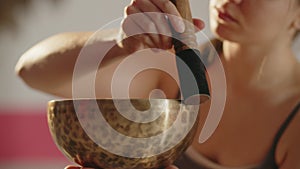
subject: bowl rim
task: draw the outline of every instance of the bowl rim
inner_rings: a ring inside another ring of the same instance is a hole
[[[160,98],[149,98],[151,99],[143,98],[116,98],[118,99],[110,98],[59,98],[57,99],[52,99],[48,101],[48,103],[57,102],[62,102],[79,101],[90,101],[88,100],[95,101],[105,101],[112,100],[110,101],[114,100],[118,101],[129,100],[134,101],[139,100],[143,101],[141,100],[159,100],[172,101],[176,101],[180,103],[183,103],[184,100],[180,99],[170,99],[166,98],[168,99]]]

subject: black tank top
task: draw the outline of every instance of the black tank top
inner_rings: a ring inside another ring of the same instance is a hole
[[[298,104],[289,115],[285,121],[283,123],[276,134],[274,138],[274,140],[270,149],[265,158],[261,164],[252,168],[246,168],[249,169],[278,169],[275,158],[275,154],[277,145],[281,137],[288,126],[297,113],[300,108],[300,103],[298,103]],[[185,154],[183,154],[174,164],[180,168],[199,169],[213,169],[215,168],[210,168],[204,167],[200,165]]]

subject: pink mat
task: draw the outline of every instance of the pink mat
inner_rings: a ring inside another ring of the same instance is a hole
[[[0,109],[0,132],[1,136],[0,138],[1,142],[0,147],[0,162],[7,161],[15,160],[46,159],[57,159],[64,160],[66,159],[60,152],[52,140],[51,136],[48,129],[46,114],[46,110],[6,110]]]

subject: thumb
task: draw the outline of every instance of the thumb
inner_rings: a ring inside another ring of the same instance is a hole
[[[199,32],[200,31],[205,27],[205,23],[200,19],[196,18],[193,18],[193,23],[195,27],[195,32]]]

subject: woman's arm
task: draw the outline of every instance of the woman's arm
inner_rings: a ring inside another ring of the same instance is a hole
[[[152,18],[142,12],[154,12],[171,14],[169,16],[181,16],[171,1],[132,1],[125,9],[125,16],[122,24],[121,29],[126,38],[121,43],[117,44],[116,40],[119,35],[119,30],[102,30],[97,32],[96,38],[88,45],[96,47],[96,52],[102,54],[106,53],[104,59],[101,63],[101,68],[96,78],[96,88],[97,97],[111,97],[111,88],[112,76],[118,65],[125,58],[136,51],[143,50],[147,48],[158,48],[168,50],[172,48],[172,38],[167,36],[163,36],[147,33],[135,36],[130,36],[133,30],[145,28],[142,32],[158,32],[171,33],[169,23],[165,17],[157,17],[156,15]],[[75,63],[80,52],[94,32],[81,32],[79,33],[65,33],[53,36],[39,43],[24,53],[17,64],[16,69],[17,74],[21,77],[26,84],[35,89],[58,96],[67,97],[72,97],[72,81]],[[148,97],[150,92],[154,89],[160,89],[164,91],[167,98],[175,98],[178,93],[178,86],[173,82],[177,77],[167,75],[161,71],[153,70],[141,72],[132,82],[130,92],[133,97]],[[184,29],[184,25],[181,19],[170,17],[170,21],[174,29],[181,33]],[[164,64],[165,67],[172,67],[172,71],[176,73],[175,58],[169,58],[168,63],[164,62],[160,59],[156,61],[159,64]],[[194,24],[201,30],[204,26],[202,21],[198,20],[194,20]],[[132,14],[142,14],[138,21],[131,18]],[[152,57],[154,53],[149,52],[146,57]],[[118,89],[125,88],[120,82]],[[127,79],[126,74],[118,79]],[[131,62],[131,65],[126,65],[131,68],[135,63]],[[88,71],[83,73],[89,76]],[[149,62],[146,60],[141,63]],[[82,84],[84,88],[85,81]],[[151,28],[150,31],[146,28]]]
[[[93,169],[91,168],[84,168],[76,166],[68,166],[64,168],[67,169]],[[178,169],[176,166],[172,165],[171,165],[166,168],[164,169]]]
[[[89,38],[93,35],[93,32],[75,32],[73,33],[64,33],[53,36],[37,44],[23,54],[19,60],[16,66],[16,72],[22,79],[26,84],[35,89],[48,93],[64,97],[70,97],[71,95],[72,86],[71,85],[73,72],[75,63],[80,52]],[[115,40],[118,35],[119,30],[103,30],[97,34],[97,41],[92,43],[97,43],[97,46],[101,46],[99,52],[104,51],[109,47],[115,45],[113,49],[111,49],[106,58],[114,57],[116,58],[122,55],[125,55],[125,51],[118,47]]]
[[[95,91],[98,98],[112,98],[112,80],[120,62],[133,52],[124,47],[120,47],[116,40],[119,34],[119,30],[102,30],[95,35],[93,32],[82,32],[64,33],[53,36],[37,44],[23,54],[16,66],[16,72],[28,86],[40,91],[62,97],[72,98],[72,88],[74,68],[76,62],[81,51],[84,47],[91,51],[95,57],[109,51],[101,62],[99,70],[89,70],[83,73],[82,77],[87,76],[94,71],[98,71],[95,80]],[[128,68],[135,67],[136,64],[143,64],[138,62],[129,62],[126,69],[119,78],[124,79],[117,85],[117,89],[128,91],[133,98],[148,98],[152,90],[157,89],[161,89],[167,98],[176,98],[178,94],[178,87],[174,79],[178,77],[171,77],[165,73],[154,69],[142,71],[133,78],[127,72]],[[171,58],[167,56],[161,56],[161,60],[156,58],[158,66],[162,64],[166,67],[172,67],[174,73],[176,71],[175,62],[175,58]],[[140,58],[152,58],[160,54],[149,51],[140,53]],[[126,81],[131,78],[130,89],[125,89]],[[79,79],[82,87],[87,83],[92,83]],[[129,38],[124,41],[130,45],[132,39]],[[94,61],[100,61],[97,57]],[[142,62],[147,63],[147,59]],[[89,55],[87,59],[91,59]],[[88,45],[85,44],[88,40]],[[89,41],[92,36],[93,39]],[[126,97],[122,95],[121,98]],[[89,65],[84,66],[89,67]]]

